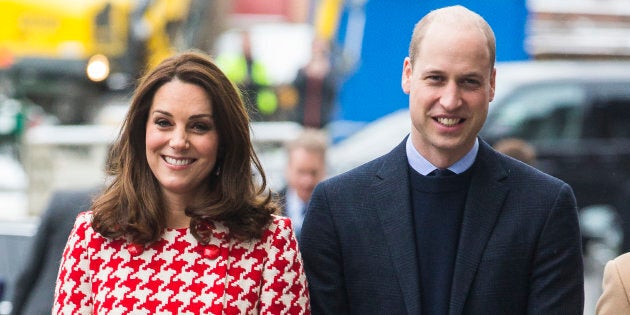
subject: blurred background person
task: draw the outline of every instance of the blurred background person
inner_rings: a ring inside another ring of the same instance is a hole
[[[0,301],[2,301],[4,296],[4,289],[5,283],[3,277],[0,276]]]
[[[151,71],[139,82],[118,138],[114,143],[106,170],[111,179],[104,192],[94,200],[92,210],[79,214],[63,254],[55,291],[54,314],[119,313],[181,313],[224,314],[279,313],[304,314],[309,313],[309,298],[299,250],[289,219],[273,215],[280,209],[265,186],[265,175],[251,141],[249,117],[236,88],[205,53],[185,52],[166,59]],[[254,172],[262,178],[261,184],[255,181]]]
[[[530,144],[526,141],[521,139],[515,138],[505,138],[496,142],[493,147],[498,151],[532,166],[535,166],[537,157],[535,148]]]
[[[293,86],[296,90],[297,94],[297,104],[295,108],[295,120],[305,127],[319,128],[323,128],[331,121],[335,108],[336,92],[336,82],[334,73],[332,69],[330,51],[331,47],[330,42],[322,38],[316,37],[312,40],[311,57],[307,64],[299,69],[293,82]]]
[[[282,210],[282,214],[290,218],[292,222],[296,235],[299,236],[307,204],[315,187],[326,175],[326,154],[328,143],[328,139],[326,133],[320,130],[307,128],[293,140],[286,143],[287,163],[285,170],[286,187],[279,192],[280,201],[283,206]]]
[[[16,281],[15,289],[11,300],[12,310],[10,314],[17,315],[40,315],[50,314],[53,304],[55,284],[64,248],[78,214],[90,208],[93,196],[99,191],[95,188],[83,190],[62,190],[54,192],[47,208],[43,213],[28,256]]]
[[[277,95],[272,87],[271,79],[264,64],[255,58],[253,51],[251,35],[249,30],[243,30],[240,35],[241,43],[241,49],[239,53],[228,53],[220,54],[216,60],[217,64],[232,82],[236,83],[239,88],[248,109],[254,120],[269,120],[272,115],[277,111],[278,105]]]

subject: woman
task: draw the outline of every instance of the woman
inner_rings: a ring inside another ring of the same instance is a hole
[[[603,291],[596,305],[596,315],[603,315],[612,314],[610,315],[630,314],[630,253],[625,253],[612,260],[608,261],[604,268],[602,285]]]
[[[301,258],[289,219],[274,216],[278,206],[272,200],[265,186],[265,176],[251,143],[248,117],[237,90],[207,55],[196,52],[186,52],[165,60],[142,79],[136,91],[118,139],[114,144],[107,168],[112,181],[102,195],[94,201],[93,209],[78,216],[64,252],[56,286],[53,314],[156,314],[309,314],[309,299]],[[261,184],[255,177],[252,165],[258,173]]]

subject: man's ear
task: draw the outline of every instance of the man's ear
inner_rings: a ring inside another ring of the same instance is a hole
[[[402,89],[405,94],[409,94],[410,90],[411,81],[412,77],[413,69],[410,58],[406,57],[404,60],[403,64],[401,80],[401,85]]]
[[[490,86],[489,97],[489,101],[492,102],[494,98],[495,94],[496,72],[496,68],[493,68],[490,80]]]

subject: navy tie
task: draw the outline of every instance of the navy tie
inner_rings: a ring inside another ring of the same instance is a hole
[[[448,169],[436,169],[434,170],[427,175],[430,176],[434,176],[438,177],[445,176],[450,176],[455,174],[454,172]]]

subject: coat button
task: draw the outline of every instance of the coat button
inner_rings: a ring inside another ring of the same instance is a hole
[[[205,245],[207,246],[203,246],[202,256],[209,259],[213,260],[219,257],[220,253],[220,249],[218,246],[214,245]]]
[[[132,256],[137,256],[143,253],[144,249],[144,246],[140,244],[132,243],[126,246],[127,249]]]

